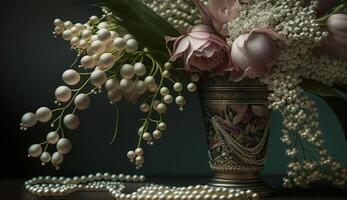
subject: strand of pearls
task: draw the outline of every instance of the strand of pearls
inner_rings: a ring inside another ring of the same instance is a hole
[[[30,193],[39,196],[63,196],[71,194],[75,192],[90,191],[106,191],[110,193],[114,196],[121,193],[125,187],[124,182],[145,182],[145,176],[141,175],[140,176],[136,175],[112,174],[106,173],[102,174],[97,172],[95,175],[81,176],[80,177],[76,176],[72,178],[58,177],[53,177],[49,176],[43,177],[42,176],[29,180],[24,183],[26,190]]]
[[[65,196],[77,192],[91,192],[95,191],[100,192],[109,192],[113,198],[120,200],[190,200],[230,200],[234,199],[241,200],[255,200],[259,199],[258,194],[251,191],[252,190],[243,191],[239,189],[231,189],[205,185],[201,185],[182,187],[175,187],[153,184],[147,184],[139,188],[134,193],[125,193],[126,187],[126,183],[144,182],[146,178],[142,175],[138,176],[138,175],[111,174],[107,173],[102,174],[98,172],[97,174],[70,178],[60,177],[42,176],[29,180],[25,182],[25,189],[31,194],[39,196]]]
[[[135,192],[131,194],[118,194],[113,197],[119,200],[167,200],[227,200],[231,200],[235,199],[240,200],[248,200],[252,199],[255,200],[259,199],[259,195],[251,191],[252,190],[243,191],[239,189],[231,189],[206,185],[201,185],[182,187],[174,187],[152,184],[148,185],[140,188]]]
[[[161,1],[155,0],[142,0],[144,4],[150,8],[164,19],[166,20],[172,25],[176,28],[180,30],[187,30],[193,25],[201,23],[200,17],[198,11],[190,0],[159,0]]]

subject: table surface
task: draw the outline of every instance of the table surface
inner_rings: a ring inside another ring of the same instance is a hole
[[[26,192],[23,185],[24,181],[23,179],[0,179],[0,200],[36,200],[40,199],[63,200],[111,200],[113,199],[108,192],[81,192],[75,193],[71,195],[62,197],[48,197],[42,198],[29,194],[31,193]],[[276,196],[266,199],[279,200],[285,200],[289,199],[293,200],[310,199],[316,199],[343,200],[341,199],[347,200],[347,189],[337,189],[329,185],[321,184],[314,187],[308,190],[285,190],[279,186],[280,180],[279,176],[276,178],[266,178],[265,181],[275,188],[276,192]],[[148,181],[160,184],[182,186],[198,184],[204,184],[209,182],[207,178],[167,178],[153,178]]]

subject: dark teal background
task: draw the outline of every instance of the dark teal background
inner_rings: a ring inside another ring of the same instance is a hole
[[[42,142],[50,128],[45,125],[41,125],[25,133],[19,132],[19,123],[22,114],[29,111],[34,111],[40,106],[53,106],[55,88],[61,84],[61,74],[74,59],[74,54],[67,43],[60,38],[54,38],[52,34],[53,28],[52,22],[56,17],[74,22],[85,22],[92,14],[100,14],[98,9],[89,5],[96,1],[73,1],[69,0],[51,1],[38,0],[26,1],[13,0],[5,2],[1,7],[1,57],[0,76],[2,120],[0,137],[1,149],[2,177],[25,177],[44,174],[67,175],[75,175],[99,172],[143,173],[148,175],[181,176],[198,176],[211,174],[208,165],[207,148],[199,101],[196,94],[187,94],[188,101],[184,112],[180,112],[174,107],[170,107],[167,118],[169,128],[162,140],[152,147],[146,147],[146,159],[144,169],[137,171],[126,157],[126,152],[135,147],[137,140],[138,119],[141,115],[137,108],[127,103],[121,103],[120,135],[115,145],[109,145],[113,132],[115,118],[113,109],[108,103],[104,94],[94,97],[90,109],[78,113],[81,119],[81,126],[77,131],[69,132],[66,136],[73,142],[73,151],[66,157],[60,171],[56,171],[49,167],[42,167],[38,159],[26,159],[27,149],[30,144]],[[327,147],[336,158],[342,161],[347,165],[347,146],[340,126],[335,116],[325,103],[318,98],[314,98],[319,108],[321,124]],[[285,174],[287,160],[285,153],[285,146],[280,142],[281,116],[277,113],[273,113],[271,135],[269,143],[268,157],[264,172],[267,175]]]

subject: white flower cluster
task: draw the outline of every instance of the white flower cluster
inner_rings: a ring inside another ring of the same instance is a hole
[[[101,18],[93,15],[86,24],[78,23],[74,24],[70,21],[54,20],[55,29],[54,34],[61,35],[64,40],[70,41],[71,48],[77,51],[78,55],[76,60],[71,67],[62,74],[62,78],[66,85],[59,86],[55,91],[56,103],[59,107],[52,110],[46,107],[41,107],[34,113],[29,112],[23,115],[21,123],[21,130],[26,130],[38,122],[50,122],[53,130],[48,133],[44,142],[36,144],[30,146],[28,152],[30,157],[40,157],[42,164],[50,163],[57,168],[63,161],[64,155],[70,152],[73,144],[65,137],[64,130],[76,130],[81,122],[75,112],[89,108],[91,95],[101,93],[104,86],[111,104],[115,104],[123,99],[134,103],[140,101],[139,110],[147,116],[141,120],[141,127],[139,131],[139,141],[135,150],[128,152],[127,157],[140,168],[144,162],[143,150],[141,146],[142,140],[152,145],[156,139],[160,139],[167,126],[162,117],[167,112],[167,106],[174,103],[182,110],[186,102],[183,96],[184,85],[172,79],[174,70],[172,62],[159,63],[146,48],[139,50],[139,45],[136,39],[130,33],[124,33],[124,29],[117,24],[117,20],[107,10],[103,10],[104,14]],[[196,83],[200,77],[195,73],[192,77],[192,82],[187,85],[187,91],[192,92],[196,91]],[[56,145],[56,150],[52,155],[47,151],[48,145]],[[116,130],[112,143],[117,133],[118,121],[117,117]],[[80,61],[79,67],[74,68],[78,61]]]
[[[255,28],[266,28],[271,27],[274,22],[274,13],[275,8],[273,4],[269,3],[273,1],[267,0],[263,1],[259,0],[257,1],[252,1],[252,4],[241,4],[241,11],[239,17],[230,21],[227,25],[229,31],[228,36],[228,42],[231,44],[235,39],[241,35],[250,31]]]
[[[283,118],[282,142],[288,145],[287,155],[295,161],[289,163],[288,168],[287,177],[283,179],[285,187],[292,187],[296,186],[307,187],[313,182],[321,180],[330,181],[337,185],[341,186],[345,184],[347,180],[347,169],[343,168],[340,163],[334,160],[323,146],[323,142],[322,133],[319,126],[318,112],[314,102],[304,95],[302,89],[299,85],[301,81],[300,74],[294,72],[288,73],[275,72],[261,81],[269,85],[269,89],[274,92],[269,95],[269,108],[280,112]]]
[[[308,79],[315,80],[330,86],[334,83],[338,83],[347,84],[347,63],[342,61],[334,60],[330,59],[326,57],[317,57],[313,55],[311,54],[313,53],[309,53],[301,59],[301,67],[297,70],[300,75],[300,76],[306,79]]]
[[[187,30],[189,28],[193,25],[199,24],[201,23],[200,16],[197,9],[195,7],[191,0],[142,0],[144,4],[150,8],[159,15],[166,20],[177,29],[183,31]]]
[[[240,17],[228,23],[229,35],[228,41],[230,44],[240,35],[249,32],[255,28],[270,28],[281,35],[284,39],[275,41],[278,53],[276,64],[269,75],[261,79],[263,83],[267,84],[272,92],[269,96],[269,108],[280,112],[283,117],[283,133],[282,142],[288,145],[287,155],[295,160],[288,165],[288,176],[284,180],[284,185],[288,187],[299,186],[306,187],[312,182],[319,180],[324,180],[331,181],[338,185],[343,185],[347,180],[347,170],[343,168],[338,162],[334,161],[322,145],[323,141],[319,127],[319,122],[317,109],[313,101],[304,95],[302,89],[299,85],[303,78],[316,80],[324,83],[330,85],[336,82],[346,82],[347,78],[347,64],[339,61],[335,61],[324,58],[319,58],[313,55],[312,50],[317,45],[327,36],[327,32],[322,31],[315,19],[315,9],[317,5],[317,1],[311,1],[311,5],[304,7],[302,0],[281,0],[277,1],[267,0],[256,0],[242,6]]]

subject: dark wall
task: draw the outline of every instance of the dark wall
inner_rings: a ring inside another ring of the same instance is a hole
[[[70,50],[68,44],[60,38],[54,38],[52,34],[53,27],[52,22],[56,17],[74,22],[85,22],[91,15],[100,13],[98,8],[90,6],[97,1],[73,1],[69,0],[51,1],[38,0],[32,1],[18,1],[14,0],[2,4],[1,9],[0,50],[1,112],[2,116],[0,136],[1,150],[1,165],[6,168],[0,171],[0,177],[24,177],[45,174],[74,175],[108,171],[112,172],[135,173],[143,173],[151,175],[209,175],[207,148],[201,113],[197,95],[187,94],[188,102],[184,112],[180,112],[175,108],[170,108],[167,118],[169,129],[162,140],[152,147],[146,148],[146,158],[145,167],[137,172],[126,157],[126,151],[134,148],[137,142],[136,134],[138,127],[137,119],[141,117],[139,111],[128,103],[121,104],[120,134],[116,143],[112,145],[108,144],[112,137],[115,119],[114,108],[108,104],[104,94],[93,97],[90,109],[78,113],[81,119],[81,127],[76,131],[67,133],[73,144],[73,151],[66,157],[60,171],[56,171],[49,167],[42,167],[38,159],[30,159],[26,158],[28,146],[33,143],[43,142],[50,127],[41,124],[27,132],[19,132],[19,123],[22,114],[29,111],[34,111],[40,106],[53,107],[54,95],[55,88],[61,84],[61,74],[74,59],[74,52]],[[334,155],[347,162],[345,141],[342,135],[342,130],[333,114],[322,101],[318,100],[324,134],[327,139],[327,143]],[[285,172],[286,158],[284,154],[285,148],[279,141],[281,124],[279,115],[275,113],[273,117],[273,124],[269,147],[268,161],[266,165],[265,174],[278,174]]]

